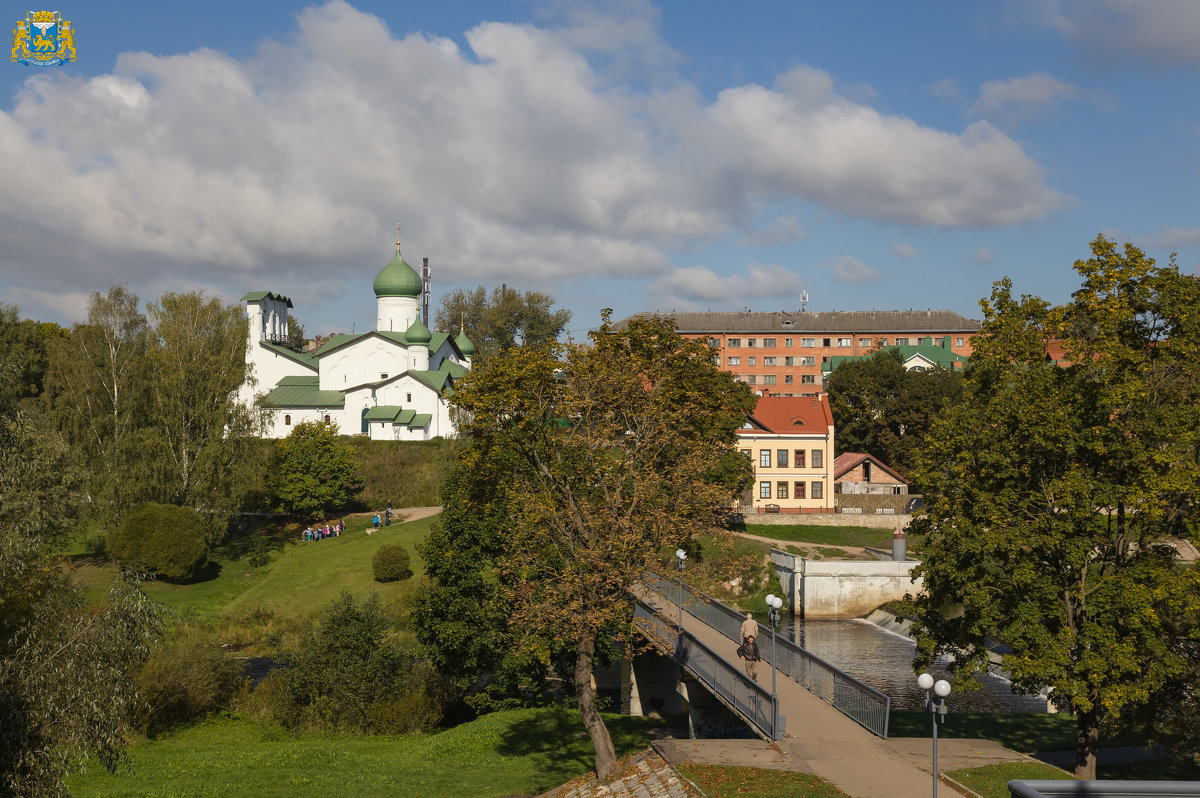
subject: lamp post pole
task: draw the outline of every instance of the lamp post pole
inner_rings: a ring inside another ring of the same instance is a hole
[[[940,716],[943,722],[946,713],[945,698],[951,691],[951,685],[945,680],[934,681],[933,677],[927,673],[922,673],[918,678],[918,685],[925,693],[925,699],[926,707],[931,711],[932,725],[932,760],[933,768],[932,797],[936,798],[939,778],[938,767],[938,725]],[[930,696],[931,687],[935,697]]]
[[[683,629],[683,611],[682,594],[683,590],[682,579],[685,568],[685,562],[687,555],[683,549],[677,549],[676,554],[678,563],[679,577],[678,602],[679,612],[679,618],[678,629],[679,641],[681,644]]]
[[[772,636],[772,650],[771,654],[772,670],[772,738],[777,739],[778,700],[776,686],[776,628],[779,618],[779,609],[782,605],[782,599],[769,593],[765,600],[768,606],[768,619],[771,626]]]

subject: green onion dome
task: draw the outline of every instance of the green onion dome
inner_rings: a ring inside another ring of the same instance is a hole
[[[373,285],[374,291],[377,297],[418,297],[422,292],[423,286],[421,278],[413,268],[403,260],[398,244],[394,259],[382,269],[375,278]]]

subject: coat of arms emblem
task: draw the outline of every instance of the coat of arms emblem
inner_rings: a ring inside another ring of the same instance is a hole
[[[71,22],[62,19],[60,11],[29,11],[24,19],[18,20],[13,31],[11,61],[28,65],[53,66],[75,61],[76,55],[74,30]]]

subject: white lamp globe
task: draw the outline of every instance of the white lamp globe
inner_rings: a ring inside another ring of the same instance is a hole
[[[777,610],[782,607],[783,601],[780,597],[776,596],[769,596],[768,600],[773,608]]]
[[[775,596],[772,594],[768,594],[766,597],[765,602],[768,607],[774,607]]]
[[[949,695],[951,691],[951,686],[946,680],[938,680],[933,687],[934,693],[938,696],[943,698]]]
[[[687,556],[686,552],[681,549],[677,549],[676,554],[677,558],[681,561],[686,560]]]
[[[918,678],[918,686],[924,690],[930,690],[934,685],[934,679],[929,673],[921,673]]]

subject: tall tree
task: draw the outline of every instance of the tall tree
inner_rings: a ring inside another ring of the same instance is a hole
[[[435,317],[435,328],[445,331],[454,331],[463,328],[477,351],[473,360],[477,364],[498,353],[514,346],[540,346],[556,341],[570,322],[571,312],[565,309],[553,310],[554,300],[548,294],[537,291],[521,291],[504,287],[493,289],[490,295],[485,287],[481,285],[471,290],[459,289],[444,297]]]
[[[598,776],[607,780],[616,765],[613,744],[595,704],[592,674],[600,635],[619,635],[628,624],[631,603],[628,591],[662,547],[682,545],[715,523],[713,509],[737,495],[750,479],[748,463],[735,473],[721,467],[737,459],[735,433],[755,404],[748,387],[713,366],[712,350],[705,344],[685,339],[663,320],[638,320],[620,332],[611,329],[607,312],[590,345],[511,348],[494,356],[467,378],[453,400],[465,412],[464,429],[474,444],[510,453],[510,507],[517,515],[499,568],[517,627],[529,638],[568,644],[575,650],[574,687],[581,716],[595,746]]]
[[[1167,538],[1173,533],[1196,534],[1196,520],[1185,513],[1200,500],[1200,349],[1200,279],[1156,264],[1133,245],[1119,250],[1101,236],[1092,243],[1092,258],[1075,263],[1084,283],[1067,306],[1053,307],[1036,297],[1013,298],[1008,280],[997,283],[990,300],[981,303],[986,320],[975,344],[965,399],[937,421],[920,460],[916,478],[925,486],[926,514],[912,528],[923,537],[924,560],[917,570],[926,584],[916,625],[920,660],[948,654],[960,678],[986,668],[990,639],[1012,648],[1001,663],[1021,690],[1051,689],[1052,700],[1077,715],[1076,775],[1094,779],[1100,727],[1155,703],[1189,666],[1180,638],[1198,634],[1178,619],[1197,616],[1181,611],[1200,591],[1200,572],[1179,568]],[[1058,367],[1046,357],[1048,341],[1063,340],[1073,365]],[[947,617],[945,606],[962,608]]]
[[[267,489],[277,509],[299,515],[309,520],[315,520],[345,506],[362,487],[352,450],[345,440],[338,437],[336,424],[311,421],[297,424],[287,438],[275,442],[272,462],[268,471]]]
[[[907,476],[936,415],[960,398],[962,393],[962,374],[939,368],[923,371],[905,371],[898,348],[887,348],[868,358],[842,364],[830,375],[827,387],[836,428],[839,453],[850,451],[870,453]]]
[[[8,379],[12,380],[13,392],[17,400],[40,396],[49,362],[49,351],[54,340],[66,338],[69,332],[56,324],[20,318],[18,306],[0,303],[0,361],[9,365]]]

